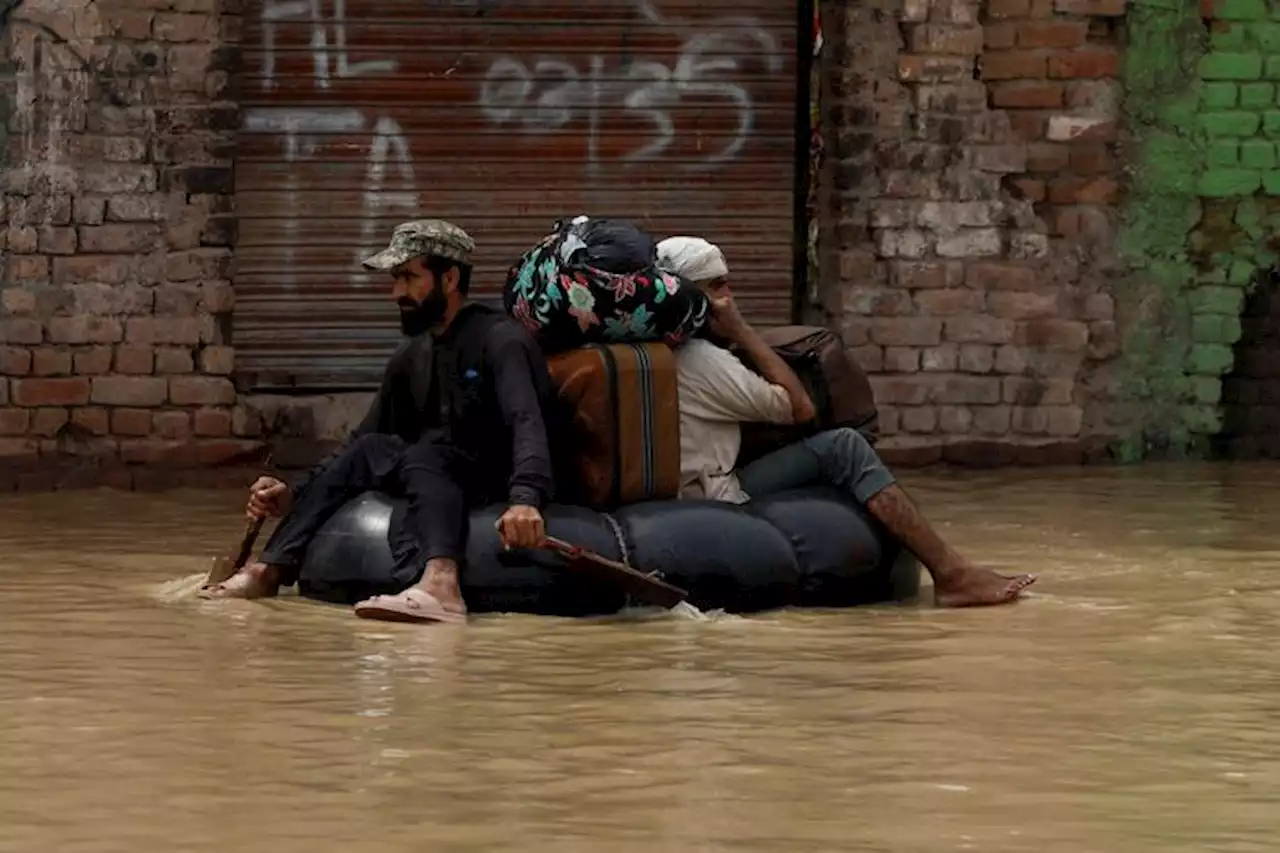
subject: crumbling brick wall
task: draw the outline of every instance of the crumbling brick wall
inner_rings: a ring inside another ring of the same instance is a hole
[[[1102,408],[1091,405],[1108,393],[1092,381],[1117,352],[1117,330],[1108,279],[1119,173],[1114,150],[1120,94],[1115,78],[1119,61],[1115,22],[1124,12],[1124,0],[887,0],[823,5],[824,28],[829,40],[821,99],[827,156],[820,194],[824,220],[818,243],[824,275],[813,317],[837,326],[872,379],[884,415],[887,453],[898,462],[948,460],[979,463],[1073,461],[1101,451],[1110,428]]]
[[[232,248],[235,232],[232,169],[237,112],[233,72],[239,17],[211,0],[3,0],[0,42],[0,100],[6,112],[2,198],[7,227],[0,231],[3,258],[0,303],[0,460],[5,485],[90,480],[130,485],[140,465],[171,469],[226,462],[253,456],[258,443],[235,438],[233,354],[227,338],[232,305]]]

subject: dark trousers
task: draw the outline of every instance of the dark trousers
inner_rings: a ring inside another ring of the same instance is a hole
[[[409,498],[404,528],[393,532],[392,550],[402,553],[411,543],[421,570],[430,559],[449,558],[460,564],[465,556],[468,510],[483,497],[470,491],[462,484],[476,484],[477,477],[469,460],[449,445],[428,437],[411,446],[395,435],[368,434],[353,441],[295,497],[290,513],[279,524],[261,555],[261,562],[280,568],[282,584],[294,584],[308,544],[327,520],[351,498],[365,491],[378,490]]]
[[[749,497],[756,498],[791,489],[817,485],[830,485],[846,491],[859,503],[863,505],[882,490],[895,483],[895,478],[880,459],[867,439],[854,429],[841,428],[822,432],[768,454],[749,464],[739,472],[740,484]]]

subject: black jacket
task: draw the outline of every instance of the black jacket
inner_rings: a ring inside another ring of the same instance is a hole
[[[381,385],[365,417],[346,442],[370,433],[395,434],[410,445],[424,439],[448,442],[474,467],[476,479],[464,485],[470,493],[479,490],[484,498],[497,500],[500,496],[492,493],[502,483],[509,503],[543,507],[554,495],[552,455],[547,434],[555,434],[556,403],[544,356],[535,341],[518,323],[491,307],[471,302],[462,308],[439,339],[426,334],[403,343],[389,360]],[[333,459],[332,455],[293,482],[295,495]]]

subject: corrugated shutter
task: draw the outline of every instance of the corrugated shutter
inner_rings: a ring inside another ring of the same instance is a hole
[[[630,218],[659,237],[680,233],[702,235],[725,248],[744,313],[762,324],[791,322],[794,261],[797,0],[249,0],[244,34],[243,125],[237,157],[238,242],[234,336],[241,379],[252,388],[339,388],[372,385],[399,334],[385,279],[363,273],[357,260],[384,245],[394,225],[408,218],[441,216],[465,227],[479,244],[474,289],[480,298],[497,297],[509,266],[561,217],[579,213]]]

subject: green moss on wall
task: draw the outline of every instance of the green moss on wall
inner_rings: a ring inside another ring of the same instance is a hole
[[[1205,24],[1198,3],[1136,0],[1128,15],[1129,43],[1125,71],[1129,157],[1134,172],[1120,249],[1130,271],[1116,298],[1129,321],[1123,353],[1124,397],[1131,402],[1116,451],[1121,460],[1139,460],[1155,445],[1177,454],[1202,451],[1221,428],[1221,377],[1233,368],[1233,345],[1241,338],[1240,310],[1259,270],[1276,262],[1268,235],[1279,233],[1280,113],[1275,80],[1280,78],[1280,6],[1275,14],[1263,0],[1219,0],[1212,23]]]

